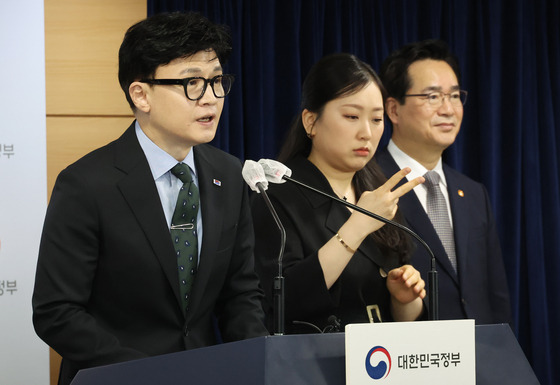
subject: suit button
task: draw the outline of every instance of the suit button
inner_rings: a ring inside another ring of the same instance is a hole
[[[187,326],[185,326],[184,329],[183,333],[186,338],[189,334],[189,330]]]
[[[463,305],[467,305],[467,303],[465,299],[463,298],[461,298],[461,301]]]

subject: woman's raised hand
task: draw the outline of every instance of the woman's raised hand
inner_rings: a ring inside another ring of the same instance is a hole
[[[395,187],[406,175],[410,173],[410,168],[406,167],[393,175],[388,181],[374,191],[367,191],[363,193],[357,203],[357,205],[365,209],[381,216],[387,219],[393,219],[397,211],[399,198],[410,191],[415,187],[424,182],[424,178],[420,176],[396,188]],[[376,231],[384,225],[384,223],[368,217],[360,213],[354,213],[354,215],[362,215],[365,227],[369,225],[370,232]]]

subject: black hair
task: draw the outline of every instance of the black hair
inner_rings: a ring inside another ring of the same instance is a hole
[[[446,62],[453,70],[458,80],[460,79],[460,71],[457,58],[450,51],[447,44],[444,41],[436,39],[431,39],[412,43],[392,52],[384,61],[380,69],[380,76],[387,91],[388,96],[395,98],[401,104],[405,103],[405,95],[412,86],[410,76],[408,72],[409,66],[414,62],[428,59]]]
[[[119,51],[119,82],[129,104],[134,111],[135,107],[129,94],[130,84],[140,79],[153,77],[158,67],[167,64],[176,59],[189,57],[201,51],[214,50],[222,66],[224,66],[231,52],[231,37],[227,26],[214,24],[201,14],[193,12],[174,12],[153,15],[131,26],[126,32]]]
[[[353,55],[345,53],[336,53],[324,57],[314,64],[303,82],[300,112],[291,126],[285,141],[280,151],[279,159],[282,163],[297,155],[307,157],[311,150],[311,142],[308,138],[302,122],[301,112],[306,109],[317,114],[317,121],[320,117],[325,106],[329,101],[358,92],[372,82],[378,86],[385,101],[386,93],[379,77],[370,66]]]

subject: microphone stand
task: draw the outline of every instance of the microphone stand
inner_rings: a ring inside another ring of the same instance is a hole
[[[274,335],[284,335],[285,331],[284,326],[285,322],[284,291],[284,284],[283,269],[282,267],[284,250],[286,241],[286,232],[263,186],[259,181],[256,185],[264,199],[281,233],[281,242],[278,260],[278,275],[274,278],[273,287],[274,317]]]
[[[385,223],[396,227],[404,231],[415,238],[428,252],[431,258],[431,269],[428,273],[428,296],[429,300],[428,313],[429,320],[438,320],[439,316],[438,295],[438,278],[435,257],[432,251],[425,241],[409,228],[398,223],[387,219],[372,212],[366,210],[358,206],[336,197],[284,175],[283,174],[282,178],[303,187],[343,204],[361,213]]]

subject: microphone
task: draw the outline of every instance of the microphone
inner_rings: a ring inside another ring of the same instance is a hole
[[[242,175],[245,181],[253,191],[260,193],[268,188],[268,181],[261,165],[254,161],[250,160],[246,160],[243,167],[242,171]]]
[[[337,317],[334,315],[332,315],[328,317],[328,319],[329,327],[325,328],[328,332],[340,332],[341,322],[341,320]]]
[[[280,162],[274,160],[268,159],[260,159],[258,162],[261,166],[266,179],[272,183],[276,183],[277,184],[281,183],[285,183],[286,179],[283,177],[291,177],[292,171],[286,166]]]
[[[280,231],[281,237],[281,241],[279,255],[277,260],[278,268],[278,275],[274,278],[273,287],[274,319],[274,335],[283,335],[285,331],[284,326],[284,313],[285,309],[284,304],[284,281],[282,264],[284,251],[286,240],[286,232],[266,192],[268,185],[268,181],[261,165],[253,160],[246,160],[242,170],[242,174],[245,181],[252,190],[262,195],[268,208],[272,215]]]
[[[428,296],[429,300],[428,313],[429,320],[438,320],[439,316],[438,295],[438,280],[435,257],[431,249],[422,238],[409,228],[405,226],[355,205],[291,178],[291,170],[281,163],[270,159],[262,159],[258,161],[262,167],[267,180],[272,183],[283,183],[287,180],[298,185],[343,204],[357,211],[380,221],[398,228],[412,236],[427,250],[431,258],[431,269],[428,273],[428,285],[429,291]]]

